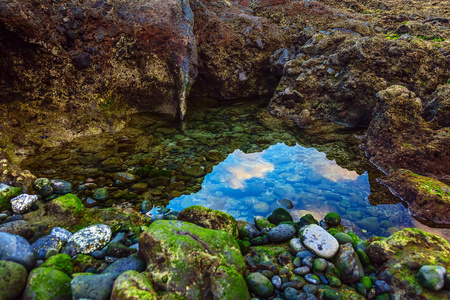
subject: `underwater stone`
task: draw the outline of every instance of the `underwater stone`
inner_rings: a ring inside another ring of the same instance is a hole
[[[289,199],[280,199],[282,200],[277,200],[277,203],[282,206],[286,208],[287,209],[292,209],[294,207],[292,203]]]
[[[107,190],[104,188],[98,188],[94,193],[92,197],[97,200],[99,201],[103,201],[107,199],[109,195]]]
[[[199,178],[205,176],[206,174],[204,170],[200,167],[196,166],[191,166],[193,167],[187,167],[183,172],[186,176],[190,176],[195,178]]]
[[[339,244],[337,240],[324,229],[317,225],[313,224],[305,228],[301,233],[301,238],[303,243],[306,247],[317,255],[326,259],[333,257],[339,249]]]
[[[38,197],[39,196],[35,195],[22,194],[10,200],[11,202],[12,210],[16,213],[24,213],[29,210],[38,199]]]
[[[433,291],[437,291],[443,288],[445,283],[446,271],[445,267],[440,266],[424,265],[419,270],[417,277],[418,281],[426,288]]]
[[[85,228],[73,234],[68,241],[68,243],[73,242],[78,246],[83,254],[88,254],[105,246],[110,240],[112,234],[111,229],[108,225],[99,224],[97,225],[93,225]]]
[[[51,181],[50,179],[51,185],[55,194],[62,194],[71,193],[73,190],[73,185],[69,182],[62,180],[56,179],[52,179]]]
[[[270,223],[277,225],[282,222],[287,221],[293,221],[292,217],[288,211],[286,209],[282,208],[278,208],[272,212],[268,217],[267,219],[268,219]]]

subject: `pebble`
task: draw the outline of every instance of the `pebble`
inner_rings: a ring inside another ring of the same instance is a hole
[[[376,282],[375,280],[374,287],[377,295],[379,295],[384,293],[391,292],[392,291],[392,287],[387,283],[386,282],[381,280],[377,280]]]
[[[104,270],[103,270],[102,274],[109,273],[122,273],[127,271],[132,270],[140,272],[144,271],[144,270],[146,266],[143,260],[140,259],[135,257],[131,256],[132,257],[122,258],[116,260]]]
[[[269,240],[272,242],[279,243],[284,242],[289,240],[295,235],[296,231],[294,227],[290,225],[286,224],[281,224],[273,228],[268,232]]]
[[[49,181],[51,182],[51,185],[52,189],[53,187],[53,192],[56,194],[64,194],[73,192],[73,185],[69,182],[62,180],[57,179],[53,179]]]
[[[305,246],[304,246],[299,238],[294,238],[290,240],[290,249],[295,253],[296,253],[307,250]]]
[[[317,225],[313,224],[308,226],[302,231],[301,238],[304,245],[310,250],[317,255],[326,259],[330,259],[336,254],[339,249],[339,244],[337,240],[330,234],[324,229]]]
[[[268,298],[272,295],[274,291],[274,287],[270,280],[266,277],[260,273],[256,272],[252,273],[246,277],[246,281],[248,286],[250,290],[258,296],[261,297]]]
[[[0,232],[0,260],[4,260],[11,261],[18,263],[24,266],[27,270],[31,270],[34,265],[36,261],[37,256],[32,247],[25,238],[19,236],[4,232]]]
[[[311,268],[307,266],[303,266],[298,268],[297,268],[294,270],[295,274],[302,276],[307,274],[311,272]]]
[[[312,252],[308,250],[303,250],[305,251],[301,251],[296,254],[296,256],[300,258],[300,259],[304,259],[305,258],[310,257],[314,258],[315,256],[316,255]]]
[[[112,233],[110,227],[102,224],[92,225],[81,230],[75,233],[69,238],[68,242],[74,242],[80,249],[81,253],[88,254],[105,246],[110,240]]]
[[[47,235],[37,240],[31,245],[33,249],[37,254],[37,259],[44,259],[48,250],[53,248],[59,251],[63,247],[63,243],[59,237],[52,235]]]
[[[280,276],[276,275],[272,277],[271,281],[273,285],[276,289],[280,289],[282,284],[282,281]]]
[[[63,228],[59,227],[55,227],[50,231],[50,235],[53,235],[59,238],[60,238],[63,243],[67,243],[67,242],[72,235],[73,234],[69,231]]]
[[[84,276],[78,276],[73,278],[71,282],[72,294],[73,299],[109,299],[112,291],[114,282],[120,274],[118,273],[107,273],[103,274]]]
[[[310,283],[315,284],[320,284],[321,282],[318,276],[317,276],[313,274],[310,273],[305,275],[305,280]]]
[[[10,200],[13,212],[16,213],[21,214],[27,212],[33,205],[38,199],[38,197],[39,196],[35,195],[22,194]]]

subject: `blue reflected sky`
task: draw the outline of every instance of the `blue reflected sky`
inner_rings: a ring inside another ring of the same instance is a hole
[[[412,219],[407,211],[401,204],[372,206],[367,199],[370,192],[370,187],[367,173],[360,175],[356,172],[340,167],[335,161],[327,159],[325,154],[313,148],[307,148],[297,145],[290,147],[282,143],[270,146],[267,150],[257,153],[246,154],[240,150],[234,151],[209,174],[205,178],[201,190],[195,194],[185,195],[170,201],[168,208],[179,211],[192,205],[199,205],[223,211],[232,215],[237,219],[251,222],[256,215],[268,216],[272,211],[280,206],[276,201],[282,199],[290,199],[295,206],[290,211],[295,221],[309,212],[319,220],[328,212],[337,212],[353,227],[365,234],[389,235],[393,231],[412,226]]]

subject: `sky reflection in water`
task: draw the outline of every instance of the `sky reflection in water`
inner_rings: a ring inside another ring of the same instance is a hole
[[[354,171],[350,171],[341,167],[334,161],[327,159],[325,154],[313,148],[306,148],[299,145],[289,147],[283,143],[271,146],[263,152],[247,154],[239,150],[234,151],[209,174],[205,178],[201,190],[195,194],[184,195],[171,201],[168,207],[174,210],[181,210],[192,205],[200,205],[229,213],[239,220],[253,221],[255,215],[269,216],[270,212],[279,207],[276,201],[285,198],[293,201],[294,207],[290,212],[296,220],[307,213],[311,213],[318,219],[323,218],[325,214],[331,211],[337,212],[356,226],[358,231],[363,234],[370,235],[374,234],[387,236],[392,232],[405,227],[413,227],[413,221],[408,212],[401,204],[372,206],[367,199],[370,192],[370,187],[367,173],[360,175]]]

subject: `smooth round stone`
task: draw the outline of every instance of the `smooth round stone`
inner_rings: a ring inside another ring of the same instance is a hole
[[[314,260],[312,257],[307,257],[303,259],[302,260],[302,264],[311,268],[311,269],[313,268],[313,264]]]
[[[104,274],[92,275],[84,276],[80,276],[74,277],[71,283],[72,295],[73,299],[109,299],[113,288],[114,282],[121,273],[108,273]]]
[[[88,254],[103,247],[110,241],[112,233],[110,227],[102,224],[94,225],[85,228],[73,234],[67,242],[74,242],[80,249],[81,253]]]
[[[52,235],[47,235],[37,240],[31,245],[33,249],[37,254],[37,259],[44,259],[46,255],[48,249],[52,249],[61,250],[63,246],[63,243],[59,237]]]
[[[376,280],[378,281],[375,281],[374,285],[377,296],[378,295],[385,293],[390,292],[392,291],[392,287],[387,283],[386,282],[381,280]]]
[[[307,250],[305,246],[303,244],[299,238],[294,238],[290,240],[290,250],[291,248],[292,252],[297,253],[301,251]]]
[[[446,273],[446,269],[441,266],[427,265],[423,265],[419,270],[417,277],[418,281],[426,288],[429,290],[436,291],[443,289],[445,283]]]
[[[317,276],[313,274],[310,273],[305,275],[305,280],[310,283],[315,284],[320,284],[321,282],[318,276]]]
[[[6,220],[7,221],[0,225],[0,232],[6,232],[12,234],[21,236],[27,239],[32,238],[30,237],[34,236],[34,231],[31,225],[27,221],[23,220],[19,220],[8,222],[10,221]]]
[[[141,272],[145,269],[146,265],[145,265],[144,261],[138,258],[131,256],[132,257],[121,258],[116,260],[104,270],[103,270],[102,274],[109,273],[122,273],[131,270]]]
[[[274,225],[270,223],[267,219],[261,216],[255,216],[254,219],[255,226],[260,230],[264,229],[265,228],[271,228],[275,227]]]
[[[292,202],[288,199],[280,199],[282,200],[277,200],[277,203],[282,206],[286,208],[287,209],[292,209],[294,207]]]
[[[342,284],[340,280],[340,279],[337,278],[333,276],[329,276],[328,278],[329,282],[329,285],[333,287],[338,287]]]
[[[144,214],[145,214],[150,211],[152,210],[153,206],[150,202],[149,200],[144,200],[141,204],[140,208],[140,212]]]
[[[315,271],[320,272],[324,272],[326,269],[328,265],[328,263],[325,259],[321,258],[318,258],[314,260],[313,266]]]
[[[310,267],[306,266],[301,266],[303,267],[296,268],[294,271],[296,275],[298,275],[302,276],[307,274],[311,272],[311,271]]]
[[[24,213],[29,210],[38,199],[38,197],[39,196],[35,195],[22,194],[10,200],[13,212],[16,213],[20,213],[18,214]]]
[[[351,236],[347,234],[342,232],[339,232],[332,236],[337,240],[339,244],[344,244],[349,243],[353,244],[354,242],[354,241]]]
[[[293,263],[294,267],[296,267],[296,268],[301,266],[302,264],[301,259],[299,257],[295,257],[292,263]]]
[[[0,220],[5,220],[8,216],[8,215],[4,213],[0,213]]]
[[[73,234],[69,231],[63,228],[59,227],[55,227],[50,231],[50,235],[56,236],[61,239],[62,242],[65,243],[67,242],[72,235]]]
[[[339,252],[336,256],[335,260],[335,264],[336,268],[342,272],[340,279],[343,281],[341,282],[348,284],[355,283],[361,279],[364,275],[364,270],[362,264],[351,243],[348,243],[340,246]]]
[[[130,183],[136,180],[137,179],[135,175],[125,172],[118,172],[114,174],[114,179],[117,180],[121,181],[125,183]]]
[[[62,180],[56,179],[52,179],[51,181],[50,179],[51,185],[52,189],[53,187],[53,192],[56,194],[62,194],[71,193],[73,190],[73,185],[69,182]]]
[[[368,291],[369,290],[371,289],[373,285],[371,280],[368,276],[364,276],[360,279],[360,283],[364,285]]]
[[[260,232],[255,225],[251,224],[249,224],[244,227],[244,231],[245,230],[247,237],[249,237],[251,239],[259,236],[260,234]]]
[[[10,261],[0,261],[0,299],[4,299],[7,300],[12,299],[16,299],[22,292],[25,287],[27,280],[28,275],[25,267],[18,263]]]
[[[336,254],[339,249],[339,244],[337,240],[323,228],[317,225],[312,224],[307,227],[302,231],[301,238],[304,245],[310,250],[317,255],[323,258],[328,259],[332,258]]]
[[[107,190],[104,188],[98,188],[94,193],[92,197],[96,200],[101,201],[103,201],[107,199],[109,195]]]
[[[336,213],[328,213],[325,217],[325,222],[329,225],[333,227],[340,225],[341,219],[341,217]]]
[[[272,212],[268,217],[267,219],[268,219],[270,223],[277,225],[282,222],[287,221],[293,221],[292,217],[288,211],[286,209],[282,208],[278,208]]]
[[[280,276],[276,275],[272,277],[271,281],[273,285],[276,289],[280,289],[282,285],[282,280]]]
[[[301,251],[296,254],[296,256],[300,258],[301,259],[303,259],[309,257],[314,258],[315,256],[316,255],[312,252],[308,250],[303,250],[305,251]]]
[[[188,167],[183,171],[184,175],[196,178],[199,178],[205,176],[206,174],[203,168],[202,168],[198,166],[190,166],[192,167]]]
[[[284,242],[289,240],[294,236],[295,236],[296,232],[295,228],[293,226],[286,224],[280,224],[269,231],[268,235],[271,242],[279,243]]]
[[[274,287],[270,280],[262,274],[257,272],[253,273],[252,273],[246,277],[246,281],[248,286],[250,290],[258,296],[261,297],[268,298],[272,295],[274,291]]]
[[[286,300],[296,300],[299,292],[295,289],[291,287],[287,287],[284,291],[284,296]]]
[[[127,236],[124,232],[121,232],[117,233],[114,237],[110,242],[110,243],[117,242],[123,244],[127,241]]]
[[[36,261],[36,254],[31,246],[26,239],[23,238],[23,237],[4,232],[0,232],[0,260],[12,261],[20,264],[24,266],[27,270],[31,270],[34,265]]]
[[[313,295],[317,294],[318,290],[318,286],[314,284],[308,284],[303,287],[304,292],[307,292],[305,293]]]
[[[362,249],[358,249],[356,252],[361,262],[364,266],[366,266],[370,265],[371,262],[370,259],[366,253]]]
[[[52,189],[51,185],[45,185],[40,189],[39,194],[45,198],[50,197],[53,193],[53,187]]]

